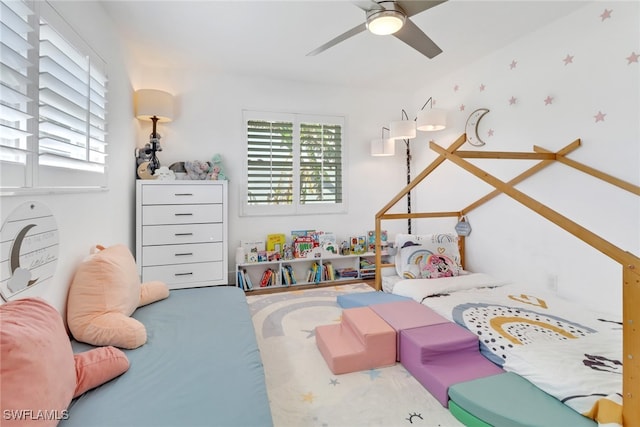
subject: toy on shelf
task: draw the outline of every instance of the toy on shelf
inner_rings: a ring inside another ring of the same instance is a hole
[[[187,179],[192,180],[203,180],[210,179],[211,175],[211,165],[207,162],[197,160],[192,161],[184,161],[184,167],[187,175]]]

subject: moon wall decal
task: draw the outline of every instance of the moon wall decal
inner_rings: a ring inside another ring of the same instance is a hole
[[[478,134],[478,126],[481,118],[491,110],[485,108],[481,108],[472,112],[467,120],[465,127],[466,137],[466,141],[472,145],[477,146],[484,146],[486,142],[482,141],[482,140]]]
[[[55,218],[47,206],[39,202],[31,201],[17,206],[4,221],[0,230],[0,283],[0,297],[7,302],[18,293],[52,281],[55,271],[58,258],[58,229]]]

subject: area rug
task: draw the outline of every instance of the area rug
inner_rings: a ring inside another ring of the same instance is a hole
[[[340,322],[342,310],[335,299],[340,294],[372,291],[367,284],[348,284],[338,286],[260,295],[248,295],[248,300],[265,369],[267,388],[275,427],[298,427],[313,426],[328,427],[387,426],[391,427],[400,426],[456,427],[463,426],[425,390],[400,363],[390,367],[338,375],[333,375],[317,348],[315,340],[315,326]]]

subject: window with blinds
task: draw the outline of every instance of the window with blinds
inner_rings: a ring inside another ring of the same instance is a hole
[[[0,138],[0,162],[3,194],[7,189],[106,187],[106,159],[107,153],[106,104],[107,86],[106,65],[67,24],[47,2],[29,2],[17,0],[1,0],[0,5],[1,40],[0,123],[2,131]]]
[[[344,118],[332,116],[312,116],[296,114],[244,111],[244,118],[246,141],[246,174],[243,189],[244,193],[243,214],[291,214],[344,212],[345,204],[343,198],[343,167],[344,155],[343,150]]]

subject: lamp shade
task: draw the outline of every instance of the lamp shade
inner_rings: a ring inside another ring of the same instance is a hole
[[[416,121],[416,126],[418,130],[423,131],[436,131],[441,130],[446,128],[446,111],[444,110],[432,108],[434,109],[423,110],[418,113]]]
[[[416,122],[407,120],[401,121],[395,121],[390,123],[389,130],[389,134],[391,139],[412,139],[416,137]]]
[[[371,141],[370,152],[371,156],[393,156],[395,153],[395,140],[388,138],[386,139],[375,139]]]
[[[370,32],[377,35],[387,35],[395,33],[401,29],[405,22],[405,16],[395,11],[383,11],[371,17],[367,22],[367,27]]]
[[[136,91],[134,95],[135,114],[137,119],[144,120],[150,120],[153,116],[157,117],[159,122],[170,122],[173,118],[173,96],[170,94],[164,91],[152,89],[142,89]]]

